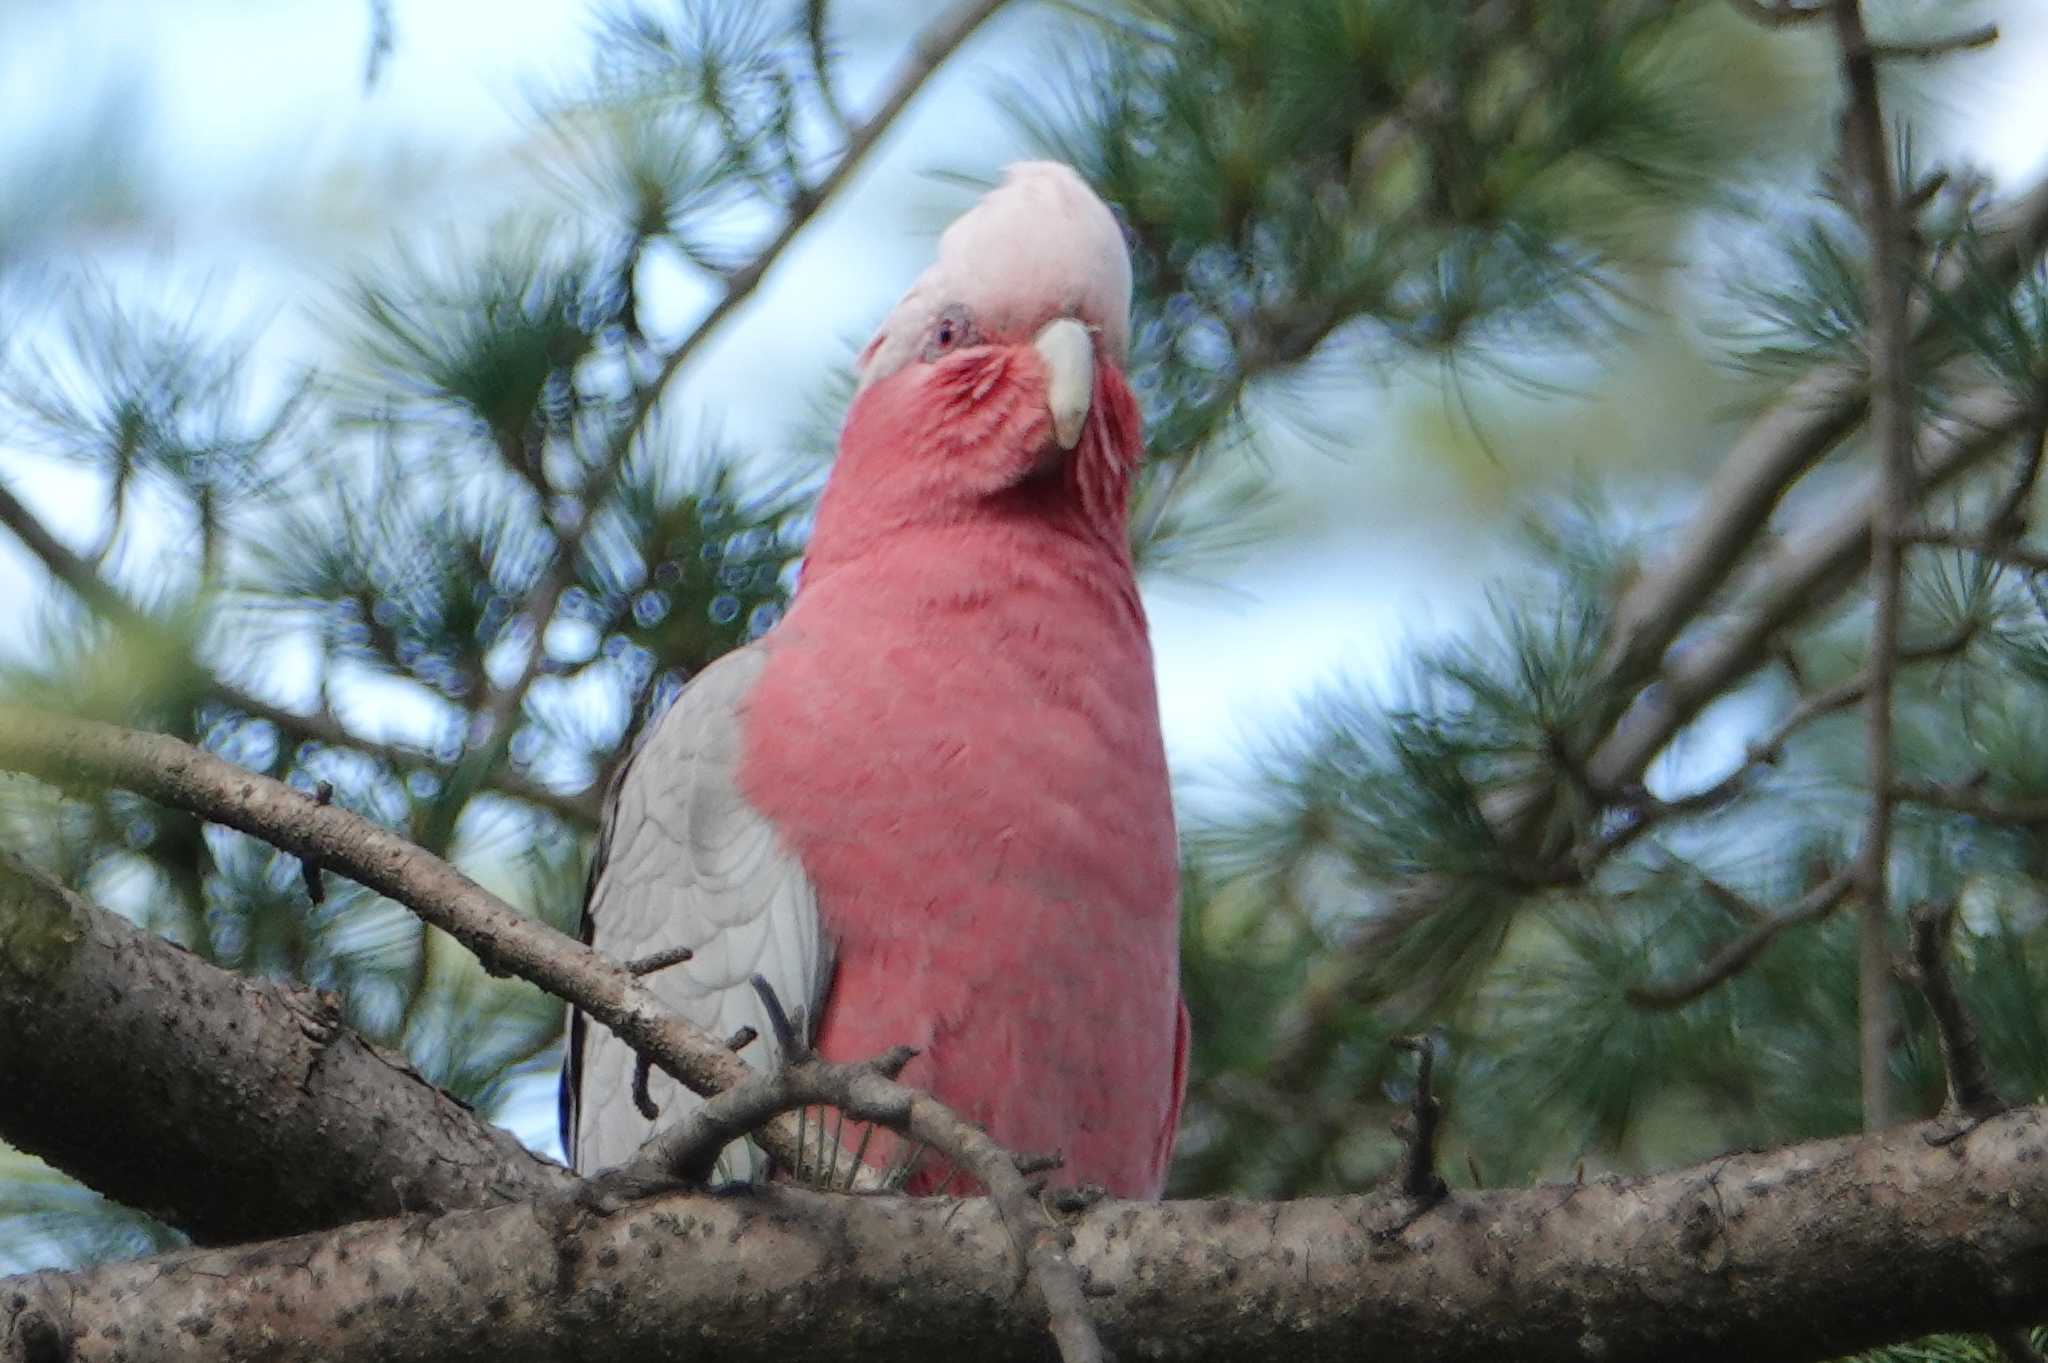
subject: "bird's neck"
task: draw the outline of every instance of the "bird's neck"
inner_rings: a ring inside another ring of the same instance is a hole
[[[953,573],[1000,572],[1002,560],[1021,554],[1127,584],[1133,574],[1126,533],[1129,486],[1142,450],[1141,424],[1133,394],[1113,366],[1100,366],[1090,414],[1077,447],[1044,467],[1049,431],[1042,384],[1016,350],[991,348],[951,363],[897,375],[864,392],[849,412],[838,462],[821,500],[806,557],[800,593],[827,578],[850,570],[892,579],[923,558]]]

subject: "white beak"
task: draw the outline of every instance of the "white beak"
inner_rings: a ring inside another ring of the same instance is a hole
[[[1045,365],[1048,377],[1047,400],[1057,442],[1063,450],[1071,450],[1078,444],[1090,410],[1094,379],[1093,339],[1087,327],[1077,319],[1062,317],[1050,322],[1039,332],[1033,343]]]

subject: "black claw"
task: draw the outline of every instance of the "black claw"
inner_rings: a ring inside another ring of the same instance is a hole
[[[793,1064],[808,1056],[809,1048],[799,1037],[798,1030],[785,1010],[773,987],[763,976],[757,974],[752,977],[751,982],[767,1013],[770,1025],[785,1063]]]
[[[1054,1210],[1064,1215],[1077,1215],[1088,1210],[1108,1197],[1107,1189],[1099,1184],[1068,1187],[1052,1190],[1051,1203]]]

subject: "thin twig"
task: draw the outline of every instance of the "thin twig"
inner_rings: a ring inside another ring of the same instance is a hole
[[[113,784],[255,837],[293,856],[316,858],[327,871],[346,876],[397,902],[473,951],[488,970],[524,979],[574,1004],[698,1095],[714,1094],[742,1082],[755,1072],[723,1043],[674,1015],[624,967],[512,906],[402,836],[170,737],[75,719],[27,707],[0,704],[0,768],[25,771],[63,785]],[[794,1121],[780,1117],[756,1137],[775,1159],[794,1159]]]
[[[309,901],[315,905],[322,905],[326,898],[320,865],[317,859],[307,857],[300,860],[301,874]],[[318,804],[325,805],[331,804],[334,791],[333,784],[325,779],[317,783],[314,793],[314,799]]]
[[[1925,60],[1941,58],[1961,51],[1980,49],[1991,46],[1999,40],[2000,30],[1996,23],[1986,23],[1978,27],[1942,38],[1904,42],[1885,42],[1869,44],[1864,51],[1874,60]]]
[[[1756,22],[1772,28],[1795,26],[1826,17],[1829,6],[1826,2],[1810,6],[1796,4],[1788,0],[1729,0],[1734,8]]]
[[[1855,677],[1804,697],[1770,732],[1747,748],[1743,761],[1725,776],[1694,792],[1661,801],[1639,791],[1629,803],[1636,817],[1592,843],[1580,860],[1579,872],[1586,874],[1654,828],[1676,820],[1721,808],[1741,793],[1760,768],[1778,763],[1791,739],[1808,724],[1861,702],[1869,691],[1870,673],[1867,669]],[[1982,631],[1981,621],[1966,620],[1946,637],[1924,644],[1901,646],[1896,657],[1900,665],[1948,659],[1964,650]]]
[[[85,559],[58,541],[28,508],[0,484],[0,526],[10,531],[51,573],[96,614],[117,628],[127,629],[152,642],[171,640],[167,626],[128,600]],[[428,752],[355,735],[330,713],[301,714],[247,692],[208,672],[205,686],[226,705],[271,725],[293,743],[311,742],[337,749],[360,752],[399,770],[428,769],[447,776],[451,766]],[[594,793],[563,796],[510,771],[495,774],[487,784],[504,794],[579,823],[595,824],[598,811]]]
[[[2039,798],[2004,801],[1982,794],[1977,781],[1946,783],[1896,779],[1891,787],[1894,801],[1949,810],[1988,822],[2034,828],[2048,823],[2048,799]]]
[[[1766,918],[1755,927],[1719,948],[1694,974],[1670,981],[1638,984],[1627,989],[1626,997],[1633,1006],[1652,1011],[1673,1009],[1694,1000],[1740,973],[1788,929],[1824,919],[1835,911],[1859,881],[1855,865],[1837,872],[1805,895],[1791,910]]]
[[[1984,521],[1985,538],[2003,542],[2012,541],[2025,531],[2027,520],[2027,506],[2039,478],[2048,449],[2048,423],[2038,424],[2024,450],[2016,477]]]
[[[675,946],[629,961],[626,966],[628,972],[636,977],[642,977],[691,960],[695,954],[691,948],[683,946]]]
[[[1881,476],[1871,519],[1870,585],[1873,604],[1866,718],[1866,756],[1870,804],[1858,860],[1861,906],[1859,949],[1859,1025],[1864,1129],[1878,1130],[1889,1122],[1891,998],[1890,898],[1895,660],[1904,605],[1902,537],[1909,532],[1915,498],[1915,430],[1909,348],[1909,225],[1899,209],[1875,62],[1858,0],[1836,0],[1832,7],[1847,99],[1842,142],[1871,245],[1867,308],[1872,440],[1879,453]]]
[[[1433,1092],[1434,1041],[1428,1034],[1396,1038],[1390,1043],[1397,1049],[1413,1052],[1417,1057],[1416,1088],[1408,1111],[1395,1127],[1403,1142],[1400,1181],[1403,1192],[1419,1201],[1433,1204],[1448,1196],[1448,1186],[1436,1168],[1436,1143],[1443,1105]]]
[[[2048,573],[2048,553],[1989,535],[1974,535],[1952,530],[1922,529],[1911,532],[1907,539],[1912,544],[1966,551],[2031,574]]]
[[[2007,1109],[1992,1084],[1973,1021],[1949,973],[1946,952],[1957,910],[1956,902],[1918,904],[1909,915],[1911,954],[1901,973],[1925,997],[1936,1025],[1947,1083],[1946,1116],[1973,1124]]]

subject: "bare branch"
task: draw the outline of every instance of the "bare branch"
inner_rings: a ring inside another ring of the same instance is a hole
[[[1991,1082],[1974,1023],[1948,971],[1946,949],[1956,914],[1955,902],[1918,904],[1909,917],[1911,953],[1903,972],[1908,982],[1923,993],[1936,1023],[1947,1082],[1946,1115],[1973,1124],[2007,1109]]]
[[[1655,675],[1655,681],[1586,761],[1587,776],[1597,789],[1624,790],[1639,782],[1650,762],[1704,706],[1763,663],[1779,631],[1827,606],[1869,560],[1871,520],[1877,499],[1874,490],[1850,498],[1844,509],[1793,543],[1758,580],[1750,602],[1723,628],[1673,653]],[[1929,492],[1965,473],[2020,431],[2032,429],[2037,416],[2027,401],[1994,384],[1964,393],[1919,433],[1921,492]]]
[[[1417,1054],[1416,1087],[1409,1111],[1402,1123],[1403,1153],[1399,1183],[1404,1193],[1422,1204],[1433,1205],[1448,1196],[1448,1187],[1436,1168],[1436,1137],[1443,1107],[1433,1088],[1435,1048],[1433,1039],[1427,1034],[1394,1039],[1393,1046]]]
[[[163,624],[135,605],[100,575],[91,562],[65,547],[4,485],[0,485],[0,524],[10,531],[50,572],[94,612],[116,628],[129,630],[150,641],[168,637]],[[424,768],[446,775],[451,766],[430,753],[357,736],[330,714],[301,714],[256,696],[217,676],[208,676],[208,687],[226,705],[272,725],[292,743],[312,742],[336,749],[365,753],[399,770]],[[595,793],[566,797],[510,771],[495,773],[487,783],[510,797],[544,808],[579,824],[594,825],[598,814]]]
[[[1913,532],[1908,538],[1914,544],[1966,551],[2031,574],[2048,573],[2048,553],[2007,540],[1985,535],[1971,535],[1956,531],[1925,529]]]
[[[1626,991],[1629,1002],[1639,1008],[1661,1011],[1683,1006],[1737,975],[1765,951],[1784,931],[1829,917],[1858,883],[1857,869],[1853,866],[1837,872],[1805,895],[1793,908],[1777,915],[1749,914],[1760,919],[1757,926],[1721,947],[1693,974],[1674,981],[1638,984]]]
[[[1734,8],[1747,17],[1765,26],[1775,28],[1795,26],[1826,17],[1830,6],[1828,0],[1812,5],[1802,5],[1790,0],[1729,0]]]
[[[2048,799],[2034,799],[2003,801],[1982,793],[1977,782],[1943,783],[1909,780],[1894,781],[1892,789],[1894,800],[1949,810],[1989,822],[2027,827],[2048,825]]]
[[[1610,678],[1628,695],[1654,677],[1673,643],[1740,563],[1788,488],[1865,417],[1868,387],[1857,367],[1826,363],[1807,373],[1784,397],[1750,424],[1718,467],[1703,496],[1701,511],[1682,532],[1680,545],[1665,564],[1640,578],[1619,604],[1605,661]],[[2012,282],[2048,248],[2048,181],[2041,182],[2011,206],[2003,225],[1990,234],[1985,251],[1974,270],[1952,261],[1936,274],[1939,286],[1951,291],[1982,287],[1985,279]],[[1917,317],[1931,318],[1937,310],[1924,304],[1914,308]]]
[[[1915,497],[1915,434],[1909,348],[1909,226],[1898,204],[1877,75],[1859,0],[1835,0],[1832,9],[1848,101],[1844,116],[1844,146],[1871,249],[1867,294],[1871,432],[1880,460],[1879,492],[1871,516],[1870,583],[1873,603],[1865,739],[1870,806],[1858,860],[1861,895],[1859,954],[1859,1028],[1864,1129],[1874,1130],[1888,1124],[1890,1104],[1891,954],[1889,941],[1895,660],[1904,605],[1902,536],[1908,533]]]
[[[674,1016],[624,967],[509,905],[455,869],[397,834],[176,740],[16,706],[0,706],[0,766],[35,774],[61,784],[110,783],[246,833],[297,857],[307,857],[396,901],[471,949],[490,970],[523,978],[582,1009],[695,1093],[713,1094],[741,1082],[753,1071],[721,1042]],[[795,1122],[781,1118],[758,1135],[771,1154],[795,1164]]]
[[[1986,48],[1996,43],[2001,35],[1996,23],[1986,23],[1975,28],[1942,38],[1913,42],[1868,43],[1863,50],[1872,60],[1922,60],[1937,59],[1962,51]]]
[[[488,1207],[566,1193],[574,1179],[420,1078],[399,1056],[374,1048],[341,1024],[333,995],[235,976],[85,900],[0,854],[0,1092],[35,1099],[0,1102],[0,1137],[122,1202],[148,1210],[204,1243],[232,1243],[410,1212]]]
[[[1076,1218],[1074,1261],[1100,1295],[1089,1303],[1105,1343],[1126,1356],[1183,1360],[1397,1357],[1419,1363],[1655,1358],[1667,1363],[1818,1360],[1937,1330],[1990,1330],[2048,1316],[2048,1279],[2037,1270],[2048,1243],[2048,1110],[2028,1108],[1990,1119],[1970,1135],[1967,1159],[1926,1142],[1921,1125],[1728,1157],[1657,1175],[1469,1193],[1391,1239],[1376,1232],[1410,1205],[1404,1193],[1286,1202],[1105,1203]],[[524,1207],[368,1224],[280,1243],[181,1254],[0,1282],[0,1363],[38,1359],[23,1335],[62,1342],[73,1360],[262,1358],[280,1363],[499,1363],[508,1358],[783,1360],[814,1357],[960,1357],[1002,1363],[1045,1357],[1043,1308],[1018,1286],[1006,1225],[989,1202],[830,1195],[774,1185],[737,1193],[655,1197],[607,1217],[549,1218]]]

